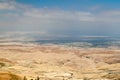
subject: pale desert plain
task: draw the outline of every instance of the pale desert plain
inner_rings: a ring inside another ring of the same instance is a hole
[[[118,48],[85,48],[67,47],[55,45],[43,45],[23,44],[17,44],[13,43],[15,44],[4,44],[0,45],[0,80],[120,80],[120,49]]]

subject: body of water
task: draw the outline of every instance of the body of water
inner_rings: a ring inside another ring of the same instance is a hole
[[[70,40],[37,40],[33,42],[36,42],[38,44],[49,44],[62,45],[74,47],[120,47],[120,38],[82,38],[78,40],[71,39],[73,40],[69,39]]]

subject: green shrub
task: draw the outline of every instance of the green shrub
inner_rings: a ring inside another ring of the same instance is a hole
[[[83,80],[90,80],[90,79],[85,77]]]
[[[4,67],[5,65],[5,63],[0,62],[0,67]]]

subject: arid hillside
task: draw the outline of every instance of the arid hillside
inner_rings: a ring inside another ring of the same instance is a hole
[[[20,44],[18,45],[1,45],[0,48],[0,80],[22,80],[26,78],[29,80],[31,79],[35,80],[36,76],[40,78],[40,80],[94,80],[92,79],[97,80],[120,80],[120,49],[116,48],[80,48],[66,47],[54,45],[26,45]],[[16,79],[12,79],[11,75],[15,77],[16,77]]]

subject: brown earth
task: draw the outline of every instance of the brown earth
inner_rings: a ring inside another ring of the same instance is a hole
[[[23,79],[19,76],[15,74],[6,72],[0,72],[0,80],[21,80]]]
[[[55,80],[63,80],[63,78],[67,80],[76,80],[95,79],[114,80],[112,79],[120,80],[120,49],[116,48],[73,48],[60,46],[54,45],[47,46],[39,45],[13,45],[9,46],[5,45],[4,46],[0,46],[0,61],[1,65],[3,64],[5,65],[0,67],[0,71],[2,71],[0,74],[0,80],[7,80],[10,79],[10,75],[7,73],[2,74],[4,73],[2,72],[11,72],[15,74],[18,74],[23,77],[25,76],[29,79],[33,78],[34,80],[38,75],[41,79],[42,80],[50,80],[48,79]],[[3,79],[4,77],[1,76],[6,76],[5,79]]]

